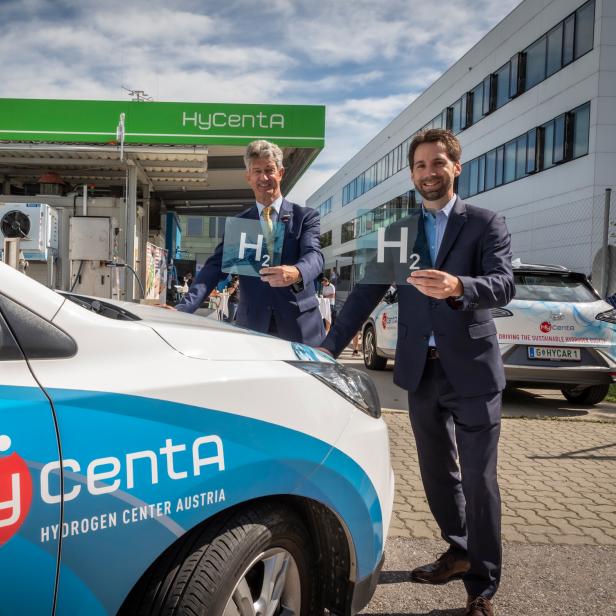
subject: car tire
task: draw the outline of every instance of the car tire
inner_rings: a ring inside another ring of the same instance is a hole
[[[377,345],[376,334],[373,326],[369,325],[364,329],[362,340],[362,348],[364,363],[367,368],[374,370],[385,370],[387,363],[387,358],[379,356],[377,353]]]
[[[319,578],[312,542],[304,524],[295,511],[289,507],[260,504],[238,511],[224,522],[196,529],[163,555],[148,572],[126,600],[120,614],[172,616],[180,615],[227,616],[249,613],[320,616],[324,613],[318,598]]]
[[[577,386],[562,387],[561,391],[565,398],[570,402],[578,404],[591,405],[597,404],[604,400],[609,391],[609,384],[602,384],[585,387]]]

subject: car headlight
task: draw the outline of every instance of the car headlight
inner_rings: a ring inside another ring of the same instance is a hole
[[[604,321],[609,323],[616,324],[616,309],[613,309],[597,314],[595,318],[598,320]]]
[[[327,363],[304,361],[288,361],[289,364],[310,374],[345,398],[362,411],[371,416],[377,418],[381,417],[381,406],[376,388],[369,376],[359,370],[343,366],[337,363]]]

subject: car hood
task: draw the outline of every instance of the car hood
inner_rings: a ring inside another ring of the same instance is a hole
[[[139,323],[153,329],[172,347],[186,356],[209,360],[257,361],[266,360],[297,360],[298,356],[292,343],[267,335],[258,333],[202,316],[151,306],[106,300],[105,301],[119,306],[140,318]],[[305,347],[309,352],[311,347]],[[299,345],[303,349],[305,345]]]

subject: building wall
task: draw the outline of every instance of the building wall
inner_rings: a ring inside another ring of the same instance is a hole
[[[506,216],[512,236],[514,256],[528,262],[555,263],[590,272],[602,239],[604,190],[613,184],[616,158],[616,3],[611,0],[595,0],[593,49],[457,134],[463,146],[463,164],[585,103],[590,103],[589,154],[469,197],[468,202],[498,211]],[[331,197],[331,212],[322,218],[322,233],[332,230],[332,244],[324,249],[326,267],[345,262],[339,255],[351,253],[355,242],[341,243],[342,224],[414,188],[407,166],[343,206],[343,190],[348,183],[428,123],[478,84],[584,4],[583,0],[525,0],[378,134],[307,200],[308,206],[317,207]]]

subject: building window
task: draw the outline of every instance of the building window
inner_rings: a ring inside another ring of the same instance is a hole
[[[591,0],[576,11],[575,18],[575,59],[577,59],[592,49],[594,40],[594,0]]]
[[[500,108],[509,101],[509,91],[510,69],[510,63],[507,63],[496,72],[496,108]]]
[[[554,122],[552,121],[543,125],[542,129],[543,141],[543,145],[542,168],[545,169],[551,168],[554,164],[553,158],[554,140]]]
[[[563,21],[563,40],[562,63],[563,67],[569,64],[574,60],[574,47],[575,15],[572,15]]]
[[[515,180],[516,152],[516,141],[514,140],[505,145],[504,173],[504,184]]]
[[[588,154],[589,149],[590,115],[590,104],[586,104],[571,112],[574,118],[573,125],[573,149],[572,156],[575,158]]]
[[[556,164],[563,162],[565,159],[565,115],[563,114],[554,120],[554,135],[553,158],[553,162]]]
[[[520,58],[521,54],[517,54],[511,58],[509,65],[510,65],[509,78],[509,90],[508,94],[510,99],[516,97],[520,92],[519,88],[520,76]]]
[[[526,174],[526,134],[525,134],[518,137],[516,141],[516,166],[515,179],[519,179],[523,178]]]
[[[332,243],[332,230],[329,230],[320,236],[321,244],[321,248],[325,248],[331,245]]]
[[[483,104],[484,86],[483,82],[471,91],[470,101],[472,101],[471,114],[471,119],[470,117],[471,124],[477,123],[483,116]]]
[[[461,173],[457,179],[457,193],[460,197],[465,198],[469,196],[470,176],[470,166],[463,164]]]
[[[454,134],[458,134],[461,130],[461,112],[462,100],[460,99],[453,104],[451,110],[452,108],[452,115],[451,130]]]
[[[326,200],[320,205],[316,208],[319,212],[321,218],[323,218],[328,215],[331,211],[332,207],[332,197],[331,197]]]
[[[495,187],[496,183],[496,150],[492,150],[486,154],[486,160],[485,183],[485,190],[490,190]]]
[[[533,87],[545,79],[546,75],[546,37],[544,36],[528,47],[525,52],[526,69],[525,74],[525,89],[527,90]]]
[[[500,147],[496,149],[496,185],[498,186],[502,185],[503,181],[504,173],[504,146],[500,146]]]
[[[348,242],[354,238],[354,234],[353,230],[354,226],[354,221],[348,221],[341,226],[341,243]]]
[[[536,157],[537,129],[533,129],[527,133],[527,147],[526,170],[526,174],[532,174],[537,170]]]
[[[546,75],[550,76],[559,70],[562,66],[563,38],[563,27],[562,23],[550,31],[547,36],[547,52]]]
[[[203,217],[199,216],[199,217],[188,216],[186,220],[186,236],[203,236]]]

